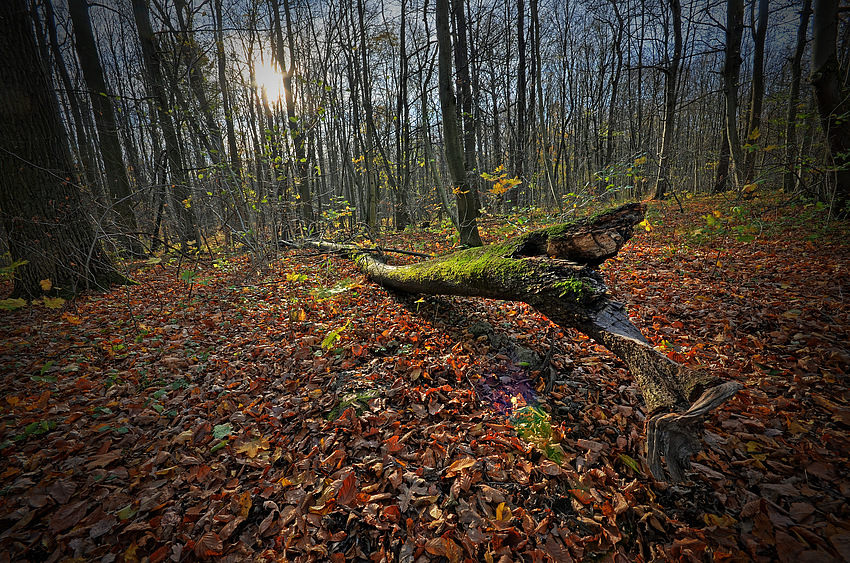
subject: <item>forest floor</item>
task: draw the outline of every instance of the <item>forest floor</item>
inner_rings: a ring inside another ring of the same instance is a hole
[[[580,334],[559,329],[525,305],[484,299],[399,295],[372,284],[347,259],[304,251],[283,252],[257,270],[247,256],[179,264],[176,260],[136,264],[132,274],[140,285],[85,295],[57,310],[36,304],[0,315],[0,561],[381,561],[746,561],[821,562],[850,560],[850,253],[847,223],[827,224],[819,207],[768,196],[737,204],[724,198],[688,199],[682,215],[675,202],[650,203],[648,232],[640,232],[602,270],[614,297],[628,304],[632,321],[675,360],[741,382],[745,388],[709,417],[688,483],[669,485],[649,477],[644,458],[644,413],[638,389],[622,363]],[[436,228],[385,237],[383,244],[434,253],[449,251],[454,234]],[[484,240],[492,241],[542,224],[518,217],[483,221]],[[551,346],[559,379],[549,396],[535,368]]]

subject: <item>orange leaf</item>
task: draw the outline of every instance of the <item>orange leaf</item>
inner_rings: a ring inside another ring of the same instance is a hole
[[[473,458],[462,458],[453,462],[446,470],[446,477],[450,477],[455,474],[460,472],[464,469],[470,468],[475,464],[477,460]]]
[[[79,317],[69,314],[71,313],[66,312],[62,314],[61,318],[73,325],[78,325],[82,323],[82,321]]]
[[[569,489],[569,492],[581,503],[585,505],[589,504],[593,501],[593,497],[587,492],[580,489]]]
[[[459,545],[450,538],[446,538],[444,543],[445,553],[446,557],[449,559],[450,563],[457,563],[461,561],[463,557],[462,551]]]
[[[237,495],[235,503],[231,505],[237,515],[246,518],[249,514],[252,504],[252,499],[250,491],[245,490],[242,494]]]
[[[388,439],[384,442],[386,446],[389,453],[394,453],[399,451],[403,449],[403,445],[398,443],[399,441],[399,436],[395,435]]]

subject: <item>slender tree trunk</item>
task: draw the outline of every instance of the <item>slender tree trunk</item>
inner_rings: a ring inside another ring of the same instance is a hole
[[[100,152],[111,202],[117,214],[120,228],[124,232],[119,234],[119,244],[134,255],[139,256],[146,254],[136,235],[138,229],[132,203],[132,193],[119,139],[116,121],[93,33],[86,0],[69,0],[69,12],[74,28],[75,48],[88,89],[98,135]]]
[[[755,167],[757,154],[756,143],[760,135],[761,117],[764,93],[764,57],[769,11],[769,0],[758,0],[759,10],[758,22],[754,37],[753,72],[747,139],[747,151],[745,155],[745,185],[753,182],[755,175]]]
[[[401,19],[399,35],[399,86],[396,104],[397,117],[395,128],[397,161],[396,170],[396,177],[398,182],[397,193],[397,201],[394,219],[396,231],[403,231],[410,222],[407,199],[410,176],[410,131],[408,98],[408,82],[409,78],[407,44],[407,27],[406,0],[401,1]]]
[[[524,182],[526,174],[525,165],[526,137],[527,71],[526,56],[525,13],[524,0],[517,0],[517,39],[518,59],[517,80],[516,125],[515,145],[513,153],[514,167],[514,176],[518,178]],[[507,206],[512,209],[517,207],[519,203],[519,195],[520,187],[512,186],[507,193]]]
[[[723,115],[721,121],[720,150],[717,170],[714,185],[711,192],[715,194],[725,192],[728,188],[728,180],[730,161],[730,156],[729,140],[727,135],[725,107],[724,106]]]
[[[667,192],[670,185],[670,172],[672,155],[674,148],[674,133],[676,114],[676,89],[682,52],[682,46],[681,5],[679,0],[670,0],[670,15],[672,20],[674,44],[672,57],[665,71],[664,112],[664,125],[658,175],[654,199],[662,200],[666,198]]]
[[[795,50],[791,60],[791,77],[786,124],[786,153],[785,157],[786,169],[783,176],[783,188],[788,193],[793,192],[797,183],[797,160],[798,156],[797,135],[797,112],[800,101],[800,89],[802,73],[802,57],[805,50],[807,30],[811,13],[812,0],[805,0],[801,10]]]
[[[540,158],[543,162],[547,188],[559,210],[563,210],[563,203],[555,190],[555,170],[552,160],[552,144],[550,135],[546,125],[546,105],[544,104],[542,62],[540,44],[541,46],[541,28],[539,19],[538,0],[530,0],[530,5],[532,24],[534,31],[534,53],[536,73],[535,79],[537,99],[537,117],[538,121]]]
[[[744,161],[738,133],[738,84],[742,60],[741,55],[741,45],[743,33],[743,14],[744,4],[743,0],[728,0],[727,7],[726,46],[725,61],[723,70],[726,118],[726,135],[730,151],[731,163],[733,170],[734,187],[739,190],[742,186],[742,173]]]
[[[149,9],[146,0],[132,0],[135,21],[141,45],[142,56],[157,112],[157,118],[162,129],[167,155],[168,169],[173,189],[173,193],[177,202],[175,213],[178,221],[178,230],[183,252],[198,249],[199,236],[194,214],[191,208],[191,194],[187,185],[179,141],[169,108],[156,39],[150,21]]]
[[[275,36],[275,57],[282,71],[287,119],[287,124],[295,151],[295,161],[294,165],[297,172],[297,207],[299,215],[304,222],[307,229],[311,229],[315,222],[309,178],[309,164],[307,160],[303,116],[297,115],[292,86],[296,69],[294,36],[292,30],[291,10],[289,0],[283,0],[286,23],[286,43],[289,52],[288,63],[284,47],[284,41],[279,11],[278,0],[269,0],[272,6],[274,32]]]
[[[116,272],[93,231],[77,184],[66,133],[56,107],[44,62],[39,56],[26,0],[6,0],[0,3],[0,55],[3,59],[0,69],[0,207],[12,261],[18,264],[12,297],[35,298],[46,292],[72,294],[87,288],[105,288],[111,283],[127,281]],[[53,288],[45,288],[48,279]]]
[[[823,129],[827,137],[834,170],[835,184],[833,193],[828,202],[833,213],[844,215],[850,194],[850,121],[846,117],[850,109],[846,90],[842,84],[837,53],[838,10],[839,0],[815,0],[813,20],[812,74],[810,79],[813,86]]]
[[[436,31],[438,43],[438,61],[439,93],[443,122],[443,133],[447,163],[456,196],[460,229],[460,243],[466,246],[481,246],[482,242],[477,228],[475,201],[469,185],[463,158],[463,149],[461,144],[456,105],[451,83],[451,64],[452,50],[449,21],[449,11],[448,0],[436,0]]]
[[[227,82],[224,43],[222,5],[222,0],[214,0],[216,48],[218,80],[225,122],[230,165],[234,175],[237,179],[241,178],[241,159],[238,151],[231,102],[231,94]]]
[[[367,175],[367,223],[371,229],[379,228],[378,207],[379,189],[377,174],[373,169],[375,163],[373,151],[376,147],[377,137],[371,116],[372,110],[371,92],[366,44],[365,9],[364,0],[357,0],[360,61],[362,103],[366,118],[367,139],[365,145],[365,164]]]
[[[54,9],[51,0],[45,0],[44,4],[45,14],[45,27],[48,34],[48,42],[56,65],[56,69],[66,93],[73,120],[75,137],[81,166],[88,189],[99,206],[106,208],[104,195],[99,181],[95,162],[93,157],[91,144],[85,131],[86,122],[80,105],[80,101],[73,85],[64,59],[61,52],[57,32]]]
[[[472,89],[469,64],[468,33],[463,0],[452,0],[453,17],[457,27],[457,40],[453,46],[455,55],[457,94],[459,99],[462,118],[464,155],[464,164],[467,175],[467,182],[474,201],[474,216],[478,217],[481,205],[478,192],[479,172],[475,143],[475,125]]]

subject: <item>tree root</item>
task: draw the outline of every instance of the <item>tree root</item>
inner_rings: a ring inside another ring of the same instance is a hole
[[[706,390],[685,413],[664,413],[653,416],[647,421],[647,457],[651,473],[657,480],[666,481],[664,467],[661,460],[662,454],[666,462],[671,482],[681,482],[685,480],[685,471],[690,468],[690,456],[702,450],[697,432],[705,414],[718,407],[734,395],[742,386],[739,382],[729,381]]]

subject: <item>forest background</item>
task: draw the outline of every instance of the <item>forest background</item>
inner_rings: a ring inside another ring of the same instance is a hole
[[[173,560],[265,557],[484,560],[680,559],[821,561],[850,559],[848,512],[846,225],[850,144],[845,95],[850,65],[848,9],[836,0],[610,1],[170,1],[13,0],[0,6],[0,166],[4,256],[2,437],[3,553],[6,560]],[[288,250],[288,243],[308,235],[437,254],[559,222],[623,201],[653,198],[642,238],[603,270],[614,292],[635,306],[636,323],[673,359],[738,378],[746,387],[709,427],[689,490],[654,481],[646,472],[640,400],[626,370],[578,335],[560,333],[525,306],[455,298],[406,299],[369,286],[345,260]],[[544,355],[558,373],[556,389],[544,396],[539,372]],[[137,284],[68,300],[76,294],[130,279]]]

